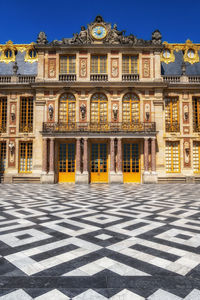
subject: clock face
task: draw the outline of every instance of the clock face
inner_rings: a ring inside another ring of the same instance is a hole
[[[91,32],[93,37],[98,40],[102,39],[106,36],[107,32],[107,31],[105,27],[101,25],[96,25],[98,26],[93,27]]]

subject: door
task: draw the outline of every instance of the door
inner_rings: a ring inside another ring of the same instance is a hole
[[[108,172],[107,167],[108,169],[107,163],[107,159],[108,155],[107,150],[107,144],[105,143],[93,143],[91,146],[91,157],[90,166],[91,182],[95,183],[104,183],[108,182]]]
[[[59,176],[58,181],[61,182],[75,182],[75,143],[60,143],[59,146],[59,161],[58,166],[59,170]]]
[[[139,144],[137,143],[124,143],[123,146],[123,173],[124,183],[133,182],[140,182],[140,161]]]

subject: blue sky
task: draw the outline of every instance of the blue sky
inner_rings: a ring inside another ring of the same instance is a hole
[[[11,39],[15,43],[28,43],[36,40],[39,31],[45,31],[49,41],[56,39],[61,39],[64,37],[72,37],[74,32],[80,32],[80,25],[86,25],[92,21],[99,14],[103,16],[104,20],[113,24],[117,23],[119,30],[126,30],[127,35],[131,33],[135,35],[139,38],[150,39],[152,31],[158,28],[161,32],[163,36],[163,41],[182,43],[188,38],[197,43],[200,42],[200,0],[163,0],[122,0],[103,0],[99,1],[79,0],[44,0],[8,0],[10,1],[1,0],[0,11],[0,26],[1,30],[0,37],[0,44],[4,43]]]

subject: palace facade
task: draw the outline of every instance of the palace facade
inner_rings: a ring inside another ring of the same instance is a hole
[[[58,182],[93,183],[121,183],[200,182],[200,44],[193,44],[189,39],[183,44],[163,43],[159,30],[154,31],[150,40],[137,39],[133,34],[127,36],[124,31],[119,31],[117,27],[105,22],[100,15],[86,27],[82,26],[80,33],[74,34],[72,38],[65,38],[48,42],[45,32],[40,32],[36,43],[22,45],[14,44],[10,41],[0,47],[0,180],[6,183],[29,182],[54,183]]]

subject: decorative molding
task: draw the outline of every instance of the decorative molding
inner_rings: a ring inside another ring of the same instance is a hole
[[[111,76],[112,78],[116,78],[119,77],[119,59],[117,58],[111,58]]]
[[[79,63],[79,77],[82,78],[86,78],[87,76],[87,58],[80,58]]]
[[[142,58],[142,66],[143,74],[143,78],[150,78],[150,58]]]
[[[49,58],[48,61],[48,77],[51,78],[56,78],[56,58]]]
[[[162,43],[165,45],[165,49],[162,51],[161,56],[161,61],[162,61],[167,64],[168,64],[175,61],[174,49],[173,45],[169,44],[166,42]],[[169,57],[164,57],[164,54],[166,50],[169,50]]]

